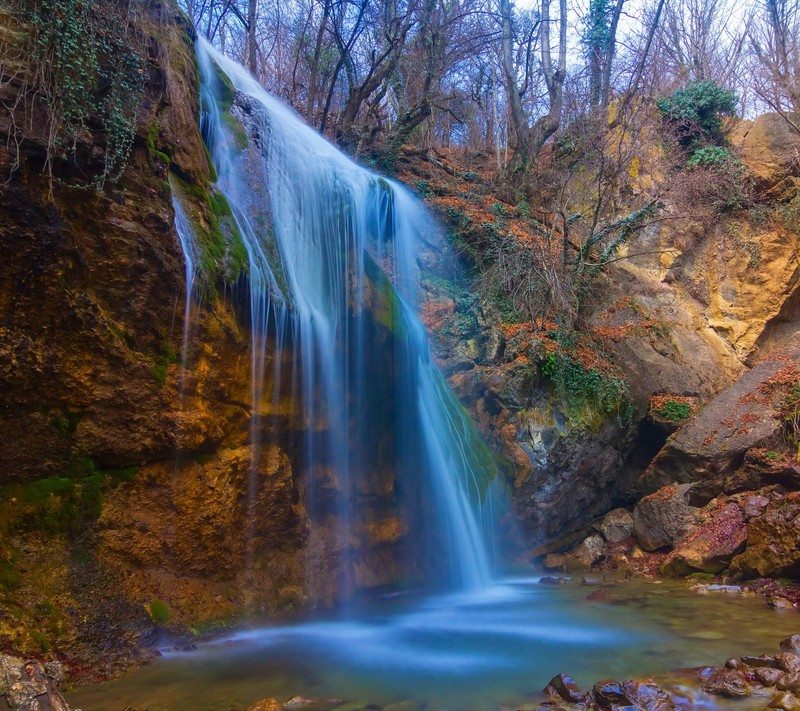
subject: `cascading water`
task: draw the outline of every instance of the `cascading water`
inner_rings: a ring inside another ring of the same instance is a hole
[[[184,373],[187,366],[188,349],[191,338],[192,310],[192,300],[194,292],[194,284],[196,276],[196,263],[197,247],[194,237],[191,223],[176,193],[176,187],[172,185],[173,198],[172,202],[175,215],[174,222],[176,231],[178,235],[185,265],[185,274],[186,292],[184,302],[183,330],[181,352],[181,363]]]
[[[407,552],[406,566],[425,579],[459,590],[484,586],[492,576],[482,520],[488,484],[494,475],[491,457],[431,360],[425,331],[414,312],[419,293],[417,254],[420,234],[436,229],[432,219],[405,189],[357,166],[270,95],[243,69],[201,40],[197,45],[203,84],[203,131],[218,177],[217,186],[229,203],[249,256],[250,315],[252,328],[252,435],[254,450],[260,444],[259,402],[277,396],[275,388],[287,388],[301,402],[305,426],[301,465],[309,483],[306,504],[312,519],[336,518],[338,530],[322,556],[334,559],[345,590],[357,584],[351,542],[369,521],[354,500],[355,493],[368,491],[374,470],[391,468],[396,496],[411,519],[416,548]],[[293,353],[291,373],[273,371],[273,394],[264,392],[264,375],[270,343],[277,351],[289,347]],[[335,481],[336,496],[318,482],[325,474]]]

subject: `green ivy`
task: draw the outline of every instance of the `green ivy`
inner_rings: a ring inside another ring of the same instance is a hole
[[[734,91],[722,87],[713,80],[704,80],[692,83],[676,91],[669,97],[658,99],[657,105],[666,122],[673,128],[682,147],[688,149],[705,143],[720,144],[723,139],[722,129],[723,125],[722,116],[733,115],[736,111],[737,97]]]
[[[124,170],[134,140],[137,114],[144,93],[145,63],[129,30],[128,10],[111,2],[92,2],[88,0],[15,0],[17,15],[28,29],[29,53],[36,71],[37,87],[47,106],[48,155],[45,163],[52,179],[53,160],[75,160],[78,143],[99,124],[104,144],[103,168],[82,185],[101,190],[107,181],[116,181]]]

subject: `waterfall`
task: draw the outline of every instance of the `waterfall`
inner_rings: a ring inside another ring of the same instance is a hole
[[[248,255],[252,358],[252,437],[254,469],[263,433],[258,419],[265,403],[288,391],[301,408],[305,431],[298,449],[300,470],[307,483],[305,504],[312,520],[336,520],[338,529],[323,556],[335,561],[343,586],[353,588],[359,564],[352,543],[372,521],[360,502],[381,499],[384,507],[398,506],[410,522],[408,536],[415,543],[405,554],[404,566],[413,574],[452,589],[472,589],[485,586],[492,576],[485,521],[489,486],[495,472],[491,456],[431,359],[426,333],[418,317],[420,236],[438,229],[427,211],[406,189],[355,164],[303,122],[289,108],[265,92],[245,70],[200,39],[197,50],[202,79],[202,130],[217,176],[216,187],[228,201]],[[375,479],[391,482],[391,491],[375,492]]]
[[[183,329],[181,347],[181,365],[184,373],[187,367],[188,349],[191,339],[192,309],[192,300],[196,275],[196,263],[197,247],[192,228],[191,223],[177,194],[177,187],[171,179],[170,184],[172,192],[172,203],[175,215],[174,220],[175,229],[178,235],[182,253],[184,258],[186,291],[184,302]]]

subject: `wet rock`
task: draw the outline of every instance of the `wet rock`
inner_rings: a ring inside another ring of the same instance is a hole
[[[706,521],[692,527],[665,561],[661,571],[669,575],[685,575],[694,571],[717,573],[725,569],[733,557],[744,549],[747,538],[746,527],[741,509],[735,504],[730,503],[721,507]]]
[[[769,709],[778,709],[782,711],[800,711],[800,700],[792,693],[788,691],[784,691],[774,696],[767,707]]]
[[[626,695],[623,686],[618,682],[614,680],[603,680],[598,682],[593,687],[592,692],[598,706],[602,708],[610,708],[618,706],[630,705],[631,701]]]
[[[644,550],[652,551],[671,546],[685,534],[695,516],[697,510],[689,505],[687,495],[691,487],[689,484],[667,486],[640,500],[633,511],[634,533],[639,544]]]
[[[781,669],[788,673],[793,674],[800,673],[800,656],[792,652],[783,652],[775,656],[775,659],[780,669]]]
[[[605,541],[600,535],[594,534],[588,537],[576,548],[570,553],[569,557],[583,567],[590,567],[605,555],[606,547]]]
[[[569,584],[573,581],[569,578],[548,576],[540,578],[539,583],[545,585],[562,585]]]
[[[705,691],[710,694],[732,698],[737,698],[750,696],[752,692],[751,686],[747,682],[744,676],[741,672],[734,670],[720,670],[711,674],[703,681],[702,686]]]
[[[281,702],[274,698],[266,698],[248,707],[246,711],[284,711],[284,706]]]
[[[19,711],[69,711],[69,707],[57,688],[63,673],[60,663],[46,666],[33,660],[28,661],[5,655],[0,655],[0,702],[6,702],[1,708],[10,708]]]
[[[784,675],[776,684],[776,687],[780,690],[787,691],[800,691],[800,674],[796,673]]]
[[[764,686],[769,687],[776,686],[778,682],[784,678],[785,674],[782,670],[769,668],[756,668],[754,671],[754,675]]]
[[[556,697],[571,703],[583,703],[585,699],[585,695],[573,679],[565,674],[561,673],[553,678],[544,689],[543,692],[551,697]]]
[[[800,653],[800,634],[793,634],[781,641],[780,645],[780,649],[783,651],[793,652],[796,653]]]
[[[800,492],[793,492],[770,502],[761,515],[751,520],[747,525],[747,549],[733,559],[730,569],[731,573],[745,578],[760,577],[800,577],[800,527],[796,523],[800,514]]]
[[[295,696],[286,701],[283,705],[284,711],[327,711],[343,704],[343,700],[339,699],[315,698],[307,698],[299,696]],[[406,704],[410,704],[413,702],[407,701],[393,705],[400,707]]]
[[[724,666],[728,669],[741,670],[747,667],[740,659],[734,658],[730,658],[725,662]]]
[[[627,681],[623,683],[623,689],[627,697],[634,708],[644,711],[672,711],[677,708],[671,696],[663,689],[652,681]]]
[[[790,600],[784,597],[777,596],[777,597],[768,598],[767,605],[775,609],[791,609],[795,606]]]
[[[599,524],[598,528],[604,539],[610,543],[615,543],[623,540],[633,535],[634,525],[632,513],[623,508],[617,508],[607,513]]]
[[[779,664],[775,657],[770,655],[750,656],[745,656],[741,657],[741,661],[747,666],[755,668],[770,668],[777,669],[779,668]]]

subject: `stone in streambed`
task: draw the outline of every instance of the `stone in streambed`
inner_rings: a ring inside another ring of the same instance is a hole
[[[774,656],[769,655],[751,656],[741,656],[741,661],[747,666],[755,668],[769,668],[778,669],[780,665]]]
[[[750,696],[752,691],[743,674],[735,670],[719,670],[711,674],[704,680],[702,685],[704,690],[710,694],[732,698],[737,698]]]
[[[794,634],[781,641],[780,645],[780,649],[783,651],[793,652],[796,653],[800,653],[800,634]]]
[[[645,711],[673,711],[678,708],[671,696],[663,689],[652,681],[626,681],[622,684],[625,695],[629,700],[633,707]]]
[[[585,695],[580,689],[576,682],[570,677],[562,673],[560,673],[553,678],[543,690],[543,692],[552,698],[558,698],[571,703],[583,703],[585,699]]]
[[[775,659],[780,669],[784,670],[785,672],[793,674],[800,673],[800,656],[792,652],[783,652],[776,655]]]
[[[779,682],[783,680],[785,676],[785,672],[779,669],[767,668],[756,668],[753,673],[757,680],[766,687],[771,687],[776,686]]]
[[[284,705],[276,699],[272,698],[266,698],[248,707],[246,711],[284,711]]]
[[[784,675],[782,679],[777,682],[776,688],[783,691],[800,691],[800,674],[796,673]]]
[[[775,709],[783,711],[800,711],[800,701],[792,692],[784,691],[773,697],[767,708],[770,709]]]
[[[623,686],[615,680],[608,679],[599,681],[593,686],[592,692],[598,706],[604,709],[619,706],[630,705],[631,701],[626,695]]]

